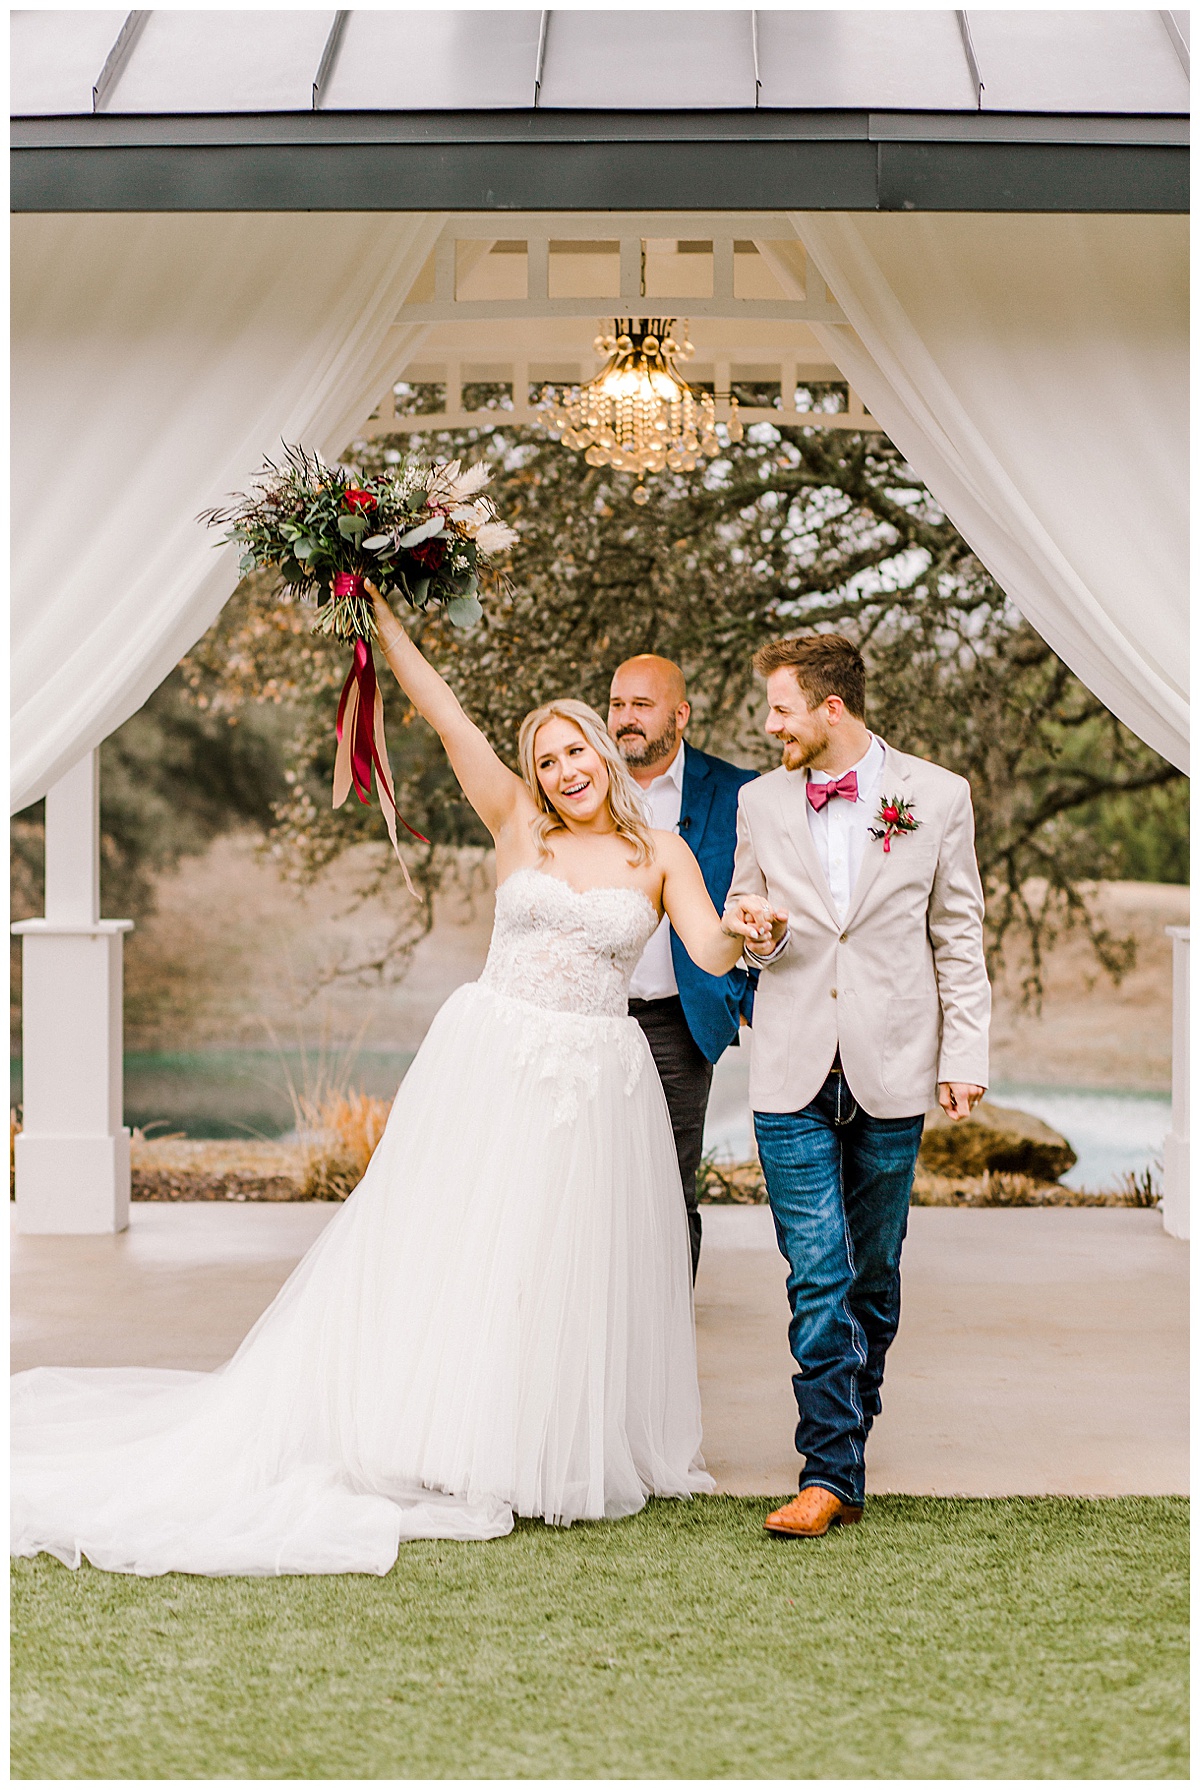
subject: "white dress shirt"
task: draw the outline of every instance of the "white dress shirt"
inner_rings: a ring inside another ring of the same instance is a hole
[[[857,775],[858,797],[853,803],[838,795],[827,801],[819,813],[808,801],[806,788],[800,788],[817,854],[825,874],[839,919],[845,920],[877,810],[885,759],[883,743],[873,734],[867,751],[852,769]],[[815,784],[839,781],[827,772],[809,769],[808,780]]]
[[[792,773],[805,806],[818,858],[826,877],[839,919],[845,920],[877,810],[885,760],[884,746],[877,736],[871,735],[869,748],[853,769],[857,776],[858,796],[854,803],[839,795],[828,800],[819,812],[808,802],[806,783],[839,781],[830,774],[816,770]],[[747,946],[743,957],[751,968],[765,968],[779,957],[790,941],[787,931],[774,949],[760,953]]]
[[[672,957],[669,921],[665,915],[638,962],[629,985],[629,997],[644,1000],[665,999],[678,993]],[[646,787],[639,787],[645,817],[652,827],[665,831],[679,831],[686,746],[681,742],[669,766]]]

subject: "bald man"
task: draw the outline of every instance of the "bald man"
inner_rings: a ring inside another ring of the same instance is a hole
[[[631,774],[640,787],[650,825],[678,833],[692,848],[717,911],[722,912],[733,873],[738,791],[757,774],[684,744],[690,709],[682,670],[670,660],[644,653],[618,666],[611,684],[608,724]],[[631,982],[629,1010],[642,1026],[661,1078],[671,1118],[689,1222],[694,1280],[700,1254],[701,1218],[697,1203],[696,1176],[702,1154],[705,1117],[715,1061],[738,1039],[742,1016],[750,1017],[753,989],[741,967],[720,978],[696,968],[665,917],[641,958]]]

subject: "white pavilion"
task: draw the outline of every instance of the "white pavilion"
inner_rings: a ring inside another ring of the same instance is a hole
[[[1188,627],[1187,347],[1189,31],[1186,11],[48,11],[12,14],[13,810],[46,796],[46,915],[24,923],[24,1129],[17,1142],[17,1227],[32,1234],[119,1231],[128,1221],[129,1157],[121,1078],[121,919],[100,917],[97,752],[211,624],[238,581],[234,550],[215,551],[194,517],[245,483],[281,436],[336,458],[352,438],[431,424],[406,406],[413,387],[435,395],[444,427],[487,421],[464,407],[464,389],[499,388],[508,420],[534,422],[538,388],[591,377],[598,315],[687,316],[697,351],[688,375],[711,386],[720,420],[736,387],[768,387],[778,400],[742,419],[887,431],[1023,614],[1106,705],[1161,754],[1186,767]],[[1175,1074],[1163,1220],[1187,1236],[1187,933],[1175,938]]]

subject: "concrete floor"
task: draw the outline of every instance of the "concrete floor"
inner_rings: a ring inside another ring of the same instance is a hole
[[[868,1456],[869,1490],[953,1495],[1179,1493],[1187,1491],[1187,1246],[1165,1236],[1157,1213],[1123,1209],[973,1210],[914,1208],[904,1262],[904,1317],[889,1361],[885,1403]],[[128,1231],[112,1238],[13,1238],[12,1364],[214,1366],[225,1360],[336,1208],[321,1204],[233,1205],[136,1204]],[[705,1210],[705,1242],[696,1294],[706,1459],[722,1492],[789,1494],[797,1468],[783,1264],[766,1208],[716,1208]]]

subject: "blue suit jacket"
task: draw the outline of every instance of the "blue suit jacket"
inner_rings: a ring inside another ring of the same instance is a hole
[[[723,908],[732,879],[736,838],[737,803],[740,788],[758,774],[697,750],[686,743],[679,832],[697,858],[707,889],[719,913]],[[724,976],[714,976],[696,967],[672,929],[671,943],[674,972],[689,1029],[700,1050],[713,1063],[738,1037],[742,1012],[751,1017],[754,988],[746,971],[739,966]]]

